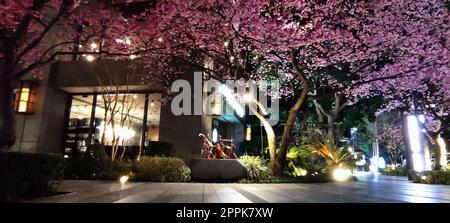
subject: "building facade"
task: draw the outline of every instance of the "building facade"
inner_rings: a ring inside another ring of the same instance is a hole
[[[130,61],[112,61],[108,60],[88,61],[61,61],[55,62],[47,67],[44,77],[40,79],[26,78],[17,83],[16,110],[16,127],[17,137],[16,144],[12,147],[13,151],[40,153],[60,153],[68,157],[80,154],[85,152],[90,142],[102,142],[108,150],[115,146],[125,150],[130,157],[135,156],[140,151],[144,153],[151,151],[153,147],[164,144],[170,147],[170,155],[180,157],[186,160],[200,155],[201,143],[198,136],[200,132],[209,136],[216,132],[224,138],[233,139],[238,148],[242,143],[244,139],[244,120],[237,118],[233,115],[224,115],[219,112],[211,115],[174,115],[171,109],[171,98],[168,94],[170,86],[161,82],[147,82],[142,80],[138,74],[138,68],[131,68]],[[194,84],[194,74],[200,70],[191,69],[179,78]],[[192,93],[192,100],[200,96],[202,103],[206,95]],[[217,106],[222,106],[223,101],[219,101]]]

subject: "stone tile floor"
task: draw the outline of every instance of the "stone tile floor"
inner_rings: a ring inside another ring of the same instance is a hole
[[[190,203],[283,203],[291,202],[300,203],[314,203],[371,202],[387,202],[391,203],[406,202],[435,203],[450,203],[450,186],[442,185],[435,185],[415,184],[408,181],[406,177],[395,177],[379,175],[374,175],[367,173],[355,173],[359,180],[357,182],[335,183],[291,184],[252,184],[222,183],[151,183],[129,182],[122,184],[118,182],[106,181],[63,181],[59,187],[59,191],[72,192],[68,194],[34,200],[30,202],[70,203],[75,202],[114,203],[163,203],[172,202],[181,203],[185,202]]]

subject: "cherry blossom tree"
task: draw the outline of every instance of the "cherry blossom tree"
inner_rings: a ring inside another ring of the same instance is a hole
[[[137,14],[126,14],[122,8],[127,4],[114,5],[110,2],[78,0],[26,0],[22,1],[8,0],[1,0],[0,5],[0,59],[1,63],[0,80],[0,149],[14,145],[15,139],[14,114],[12,105],[14,82],[30,75],[34,78],[40,78],[43,74],[42,67],[56,60],[78,59],[83,56],[91,60],[102,57],[107,57],[115,59],[133,59],[146,52],[146,57],[155,56],[145,65],[154,67],[147,75],[153,71],[160,70],[171,71],[170,66],[165,69],[157,69],[157,65],[168,65],[171,61],[162,54],[149,54],[150,51],[156,52],[164,48],[161,44],[158,25],[162,20],[151,16],[150,9],[146,8]],[[144,36],[148,39],[142,42],[140,36]],[[154,61],[160,61],[156,65]]]
[[[389,107],[379,112],[395,108],[400,109],[407,115],[423,115],[425,123],[422,127],[426,130],[425,134],[427,138],[427,142],[431,145],[435,145],[435,160],[436,160],[434,168],[439,169],[446,167],[446,150],[449,138],[448,139],[448,134],[450,131],[450,98],[442,91],[446,88],[441,88],[430,82],[429,78],[421,80],[426,88],[424,89],[409,89],[405,92],[403,92],[407,89],[397,90],[391,93],[394,98],[390,100],[390,104],[400,104],[398,105]]]
[[[89,37],[102,42],[96,52],[82,52],[125,59],[132,55],[139,57],[144,66],[169,73],[177,72],[172,61],[180,61],[203,68],[209,76],[218,80],[231,79],[260,79],[277,77],[285,84],[270,93],[279,96],[289,96],[292,102],[279,145],[269,145],[271,166],[275,174],[281,174],[284,167],[292,129],[302,106],[306,100],[315,101],[322,113],[331,117],[328,123],[331,127],[339,114],[339,110],[356,102],[361,98],[382,95],[392,103],[388,106],[394,107],[400,103],[392,92],[407,92],[408,89],[426,89],[420,80],[428,78],[439,84],[439,88],[448,95],[449,78],[448,37],[449,14],[443,0],[420,0],[412,2],[405,0],[346,1],[342,0],[273,0],[269,1],[249,0],[207,0],[201,1],[189,0],[157,1],[139,14],[131,17],[115,16],[116,10],[95,11],[95,17],[80,1],[41,1],[57,11],[64,2],[70,3],[60,17],[64,16],[68,28],[86,23],[91,32],[74,32],[69,45],[73,47],[73,37],[82,41]],[[23,11],[17,10],[19,17],[2,12],[9,22],[2,22],[2,67],[2,75],[9,74],[8,84],[12,81],[15,68],[8,64],[18,59],[16,47],[8,47],[7,37],[17,46],[34,38],[25,38],[33,32],[42,33],[43,29],[37,21],[35,26],[20,26],[24,14],[32,22],[34,13],[42,12],[45,7],[33,8],[36,1],[30,1]],[[320,108],[321,99],[335,97],[331,112]],[[9,120],[13,112],[9,109],[1,113],[4,120]],[[2,120],[2,134],[13,125]],[[7,105],[11,100],[11,96],[0,99],[1,105]],[[6,90],[0,95],[10,95],[12,87],[8,85]],[[4,137],[6,144],[13,142],[10,137]],[[3,0],[10,6],[20,6]],[[26,33],[19,36],[14,33]]]
[[[237,79],[263,78],[262,70],[272,70],[278,78],[284,79],[286,83],[279,92],[289,93],[293,100],[278,149],[270,150],[271,166],[276,174],[281,174],[285,161],[291,130],[302,104],[307,100],[318,100],[324,97],[335,96],[334,109],[340,110],[364,97],[387,93],[386,83],[406,83],[431,71],[434,79],[446,78],[448,60],[447,56],[448,12],[443,2],[438,0],[409,2],[404,0],[392,1],[379,0],[369,1],[304,1],[300,0],[282,1],[210,1],[174,1],[158,3],[156,8],[166,20],[165,26],[159,28],[170,36],[170,41],[175,43],[172,56],[182,56],[184,60],[204,68],[206,72],[216,79],[232,78]],[[330,117],[330,126],[339,115],[338,112],[326,112]],[[210,59],[215,63],[213,67],[204,65],[205,58]],[[403,84],[403,88],[413,88],[417,85]],[[345,76],[337,79],[337,73]]]
[[[44,38],[46,38],[52,28],[68,13],[74,11],[79,2],[67,1],[0,1],[0,8],[1,19],[0,26],[0,46],[1,52],[0,57],[1,61],[0,80],[0,144],[0,149],[14,144],[15,139],[12,103],[13,85],[13,81],[23,76],[33,69],[54,59],[57,55],[52,55],[53,49],[66,44],[71,44],[66,41],[59,42],[42,51],[39,51],[40,44]],[[46,17],[51,14],[52,16]]]
[[[367,74],[361,83],[368,81],[371,84],[364,84],[351,90],[353,95],[357,94],[361,97],[382,94],[388,104],[382,111],[400,108],[407,113],[421,114],[425,116],[427,133],[432,144],[436,144],[441,140],[445,143],[449,139],[442,139],[442,133],[448,131],[449,115],[450,110],[449,105],[450,62],[449,51],[449,9],[444,1],[417,1],[407,4],[396,4],[399,2],[385,2],[383,8],[377,12],[390,21],[391,28],[377,34],[371,35],[376,37],[370,42],[388,46],[391,50],[386,65]],[[374,22],[372,29],[378,33],[383,26],[382,22]],[[436,157],[441,157],[446,152],[438,148]],[[447,164],[439,163],[441,159],[437,158],[438,162],[435,168],[439,169]],[[389,39],[390,43],[384,40]]]
[[[389,124],[384,124],[381,128],[379,133],[377,137],[378,137],[381,143],[385,148],[387,153],[388,153],[391,164],[396,165],[397,165],[398,161],[403,153],[405,148],[404,149],[403,135],[400,126],[396,126]]]

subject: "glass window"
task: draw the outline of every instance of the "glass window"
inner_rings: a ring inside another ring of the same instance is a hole
[[[160,119],[161,103],[161,99],[162,95],[159,93],[155,93],[153,94],[149,94],[149,98],[148,99],[149,101],[147,115],[147,141],[159,141],[159,133]]]
[[[97,100],[97,105],[95,115],[95,125],[96,129],[94,138],[107,146],[130,146],[139,147],[141,144],[141,140],[143,128],[143,123],[145,100],[145,94],[99,94]]]
[[[90,119],[93,107],[94,95],[78,96],[73,96],[69,119],[65,150],[68,155],[75,152],[86,152],[89,139],[104,144],[108,153],[116,158],[122,158],[122,155],[130,157],[136,156],[141,151],[141,145],[148,146],[150,141],[159,141],[159,133],[161,102],[161,93],[148,94],[147,100],[145,94],[122,93],[120,94],[100,94],[96,95],[96,101],[94,118],[92,128],[90,131]],[[145,105],[148,99],[147,120],[144,124]],[[147,132],[143,133],[145,123],[147,127]],[[93,133],[92,137],[88,134]]]
[[[90,119],[92,110],[92,106],[94,95],[79,95],[77,96],[73,96],[70,111],[69,119],[66,136],[65,147],[65,153],[68,154],[81,153],[86,152],[89,134]]]

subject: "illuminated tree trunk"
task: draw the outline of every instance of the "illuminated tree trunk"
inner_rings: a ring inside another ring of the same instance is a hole
[[[298,66],[295,57],[295,52],[293,49],[291,52],[291,61],[297,76],[300,80],[303,87],[301,92],[295,103],[291,108],[287,119],[285,124],[278,154],[276,156],[272,166],[275,175],[282,175],[286,162],[286,157],[289,144],[290,140],[291,131],[294,124],[296,120],[298,111],[305,100],[307,95],[308,89],[308,81],[306,77]]]
[[[437,140],[439,146],[440,156],[441,169],[446,170],[447,170],[447,165],[448,167],[447,160],[447,152],[448,144],[446,140],[440,136],[439,135],[438,142]]]
[[[436,151],[435,164],[434,169],[437,170],[441,170],[446,169],[447,165],[446,152],[447,154],[446,148],[447,146],[445,140],[440,136],[442,135],[438,135],[438,136],[433,138],[436,143],[438,147]]]
[[[268,121],[263,115],[256,111],[250,106],[250,108],[254,114],[258,117],[263,125],[267,135],[267,140],[270,158],[270,165],[273,169],[276,165],[276,152],[275,143],[276,137],[275,139],[275,134],[272,127]]]

